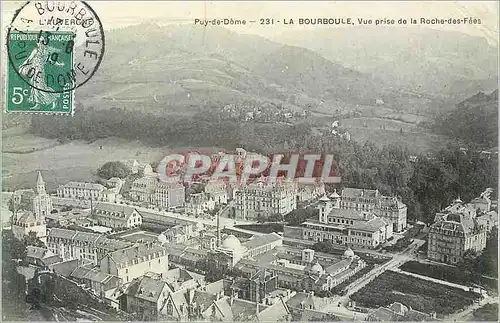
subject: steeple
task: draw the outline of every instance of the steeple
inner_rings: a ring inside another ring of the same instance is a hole
[[[43,179],[42,175],[40,171],[38,171],[36,186],[36,191],[38,195],[45,194],[46,194],[45,187],[45,183]]]

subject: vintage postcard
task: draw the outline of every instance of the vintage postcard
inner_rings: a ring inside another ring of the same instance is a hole
[[[2,1],[2,132],[1,137],[2,321],[224,321],[228,322],[329,321],[498,321],[498,145],[499,5],[497,1],[113,1]]]

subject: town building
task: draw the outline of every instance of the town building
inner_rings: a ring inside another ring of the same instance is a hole
[[[45,217],[50,214],[53,209],[52,202],[52,198],[46,193],[44,181],[40,171],[38,172],[35,191],[31,190],[26,190],[18,191],[13,194],[13,202],[14,210],[11,222],[12,222],[12,230],[17,239],[21,239],[33,231],[42,242],[46,242],[46,228]]]
[[[41,216],[38,217],[34,215],[34,213],[30,211],[19,211],[13,215],[12,222],[12,231],[15,237],[21,241],[26,235],[27,237],[32,231],[42,242],[46,243],[47,231],[45,218]]]
[[[27,263],[31,265],[40,267],[45,268],[55,263],[58,263],[62,261],[62,258],[49,250],[47,248],[43,248],[34,246],[27,246],[26,251],[27,251],[26,256]]]
[[[168,256],[165,248],[155,243],[148,243],[144,244],[138,244],[118,250],[107,253],[99,262],[100,271],[119,277],[124,283],[130,282],[135,278],[142,277],[146,272],[161,273],[168,271]]]
[[[117,276],[105,273],[101,271],[96,267],[85,265],[79,266],[72,271],[69,276],[71,279],[90,288],[94,293],[104,299],[109,299],[115,290],[120,286],[122,282]]]
[[[256,272],[248,278],[236,277],[230,288],[232,295],[238,298],[261,303],[270,295],[274,292],[278,290],[278,276],[274,273],[265,269],[256,271]]]
[[[352,188],[344,188],[342,191],[340,196],[335,192],[329,197],[333,200],[340,199],[340,208],[345,209],[363,211],[370,211],[392,223],[394,232],[400,232],[405,230],[407,226],[407,206],[396,197],[384,196],[377,190],[372,190]]]
[[[204,192],[199,192],[201,193],[196,193],[190,194],[186,202],[185,207],[185,214],[193,216],[200,216],[206,214],[211,211],[215,209],[216,204],[215,200],[211,196]]]
[[[498,216],[498,212],[496,210],[492,210],[478,216],[477,218],[478,224],[485,227],[488,232],[492,232],[490,231],[495,227],[499,228],[498,227],[498,220],[499,220]]]
[[[102,234],[93,233],[59,228],[52,228],[48,230],[47,239],[47,246],[50,251],[62,257],[63,261],[74,259],[85,260],[89,261],[95,265],[109,252],[122,249],[131,246],[131,242],[124,241],[108,238]]]
[[[208,197],[215,201],[215,205],[226,204],[228,201],[228,193],[227,186],[225,182],[221,180],[217,180],[217,181],[212,180],[205,184],[204,191],[208,196]]]
[[[269,299],[266,304],[246,300],[224,295],[224,285],[223,281],[218,281],[200,288],[188,290],[188,292],[182,291],[171,293],[162,312],[164,320],[173,321],[222,321],[226,322],[245,321],[261,321],[265,322],[282,321],[289,321],[290,314],[286,305],[286,297],[279,295]]]
[[[268,179],[261,179],[244,187],[236,192],[235,201],[235,217],[239,220],[255,220],[260,217],[268,217],[275,214],[285,215],[297,208],[297,189],[294,182],[290,180],[284,180],[280,178],[276,180]]]
[[[265,235],[256,236],[242,244],[234,235],[227,236],[215,250],[214,259],[230,268],[232,268],[242,259],[246,257],[253,258],[270,251],[277,247],[282,245],[283,238],[275,233],[263,234]]]
[[[255,237],[242,243],[233,235],[226,235],[218,247],[217,245],[217,236],[209,232],[204,232],[200,235],[202,243],[201,248],[188,247],[169,244],[165,244],[168,248],[171,263],[177,264],[183,266],[195,266],[197,261],[209,258],[208,259],[228,268],[233,268],[239,261],[245,257],[251,257],[260,255],[282,245],[282,237],[275,233],[267,234]],[[205,243],[203,237],[208,238]]]
[[[154,204],[155,194],[156,189],[159,183],[157,176],[146,176],[137,179],[131,183],[129,194],[129,198],[133,201],[142,202],[146,204]]]
[[[408,321],[412,322],[433,321],[437,321],[435,312],[429,314],[414,310],[415,309],[409,308],[401,303],[396,302],[386,307],[379,307],[378,309],[374,310],[367,315],[366,321]]]
[[[153,173],[153,170],[150,164],[146,163],[141,163],[134,159],[135,160],[127,160],[122,163],[129,169],[132,174],[137,174],[141,176],[147,176]]]
[[[427,256],[429,259],[441,262],[455,264],[461,261],[464,255],[467,251],[471,250],[477,253],[482,251],[486,245],[488,228],[483,222],[478,220],[475,206],[471,204],[465,204],[458,198],[452,202],[452,204],[436,214],[434,221],[429,230]]]
[[[57,192],[57,197],[65,198],[80,199],[98,201],[105,201],[105,195],[103,194],[106,189],[103,185],[97,183],[79,182],[72,181],[58,187]]]
[[[318,219],[314,218],[308,219],[302,223],[299,230],[300,238],[305,240],[322,241],[329,241],[336,244],[349,245],[366,248],[376,248],[385,242],[393,236],[393,225],[385,219],[377,216],[371,211],[366,210],[362,211],[351,209],[344,209],[340,208],[340,199],[335,197],[332,193],[332,200],[325,196],[319,200],[319,215]],[[288,231],[286,226],[285,231],[285,236],[289,235]]]
[[[293,294],[286,302],[287,307],[288,307],[293,321],[308,322],[306,321],[318,322],[337,321],[338,317],[325,311],[327,304],[329,304],[328,299],[315,296],[313,292],[293,292]]]
[[[167,243],[182,244],[186,242],[191,238],[195,236],[199,235],[199,233],[193,230],[193,224],[178,224],[168,229],[161,233],[158,237],[158,242],[162,243]]]
[[[325,186],[323,182],[315,182],[310,184],[308,183],[298,183],[297,201],[300,202],[307,202],[313,200],[322,196],[327,193],[325,191]]]
[[[164,183],[160,182],[156,173],[151,173],[146,176],[139,178],[132,183],[129,193],[129,197],[132,201],[141,202],[148,206],[156,206],[167,210],[171,208],[182,206],[184,205],[185,197],[185,189],[183,185],[174,183]]]
[[[142,215],[133,207],[125,205],[120,204],[108,203],[98,203],[94,208],[92,212],[92,218],[96,223],[97,225],[102,226],[109,227],[115,229],[122,229],[138,227],[142,224]]]
[[[155,199],[153,200],[153,204],[158,207],[168,209],[180,207],[184,206],[185,200],[185,188],[183,185],[174,183],[170,184],[163,183],[159,182],[155,190]]]
[[[176,268],[168,271],[162,274],[147,273],[143,276],[135,279],[129,284],[120,299],[120,308],[124,311],[131,313],[140,313],[140,319],[145,320],[156,321],[165,317],[162,312],[166,312],[167,300],[172,293],[187,293],[191,290],[199,288],[205,285],[203,276],[183,269]]]
[[[46,192],[45,183],[42,176],[40,170],[38,173],[36,185],[36,195],[34,196],[32,201],[33,205],[32,211],[37,218],[40,218],[50,214],[53,209],[51,196]]]
[[[236,268],[251,275],[256,271],[265,269],[277,275],[279,287],[303,291],[324,292],[330,290],[343,282],[347,280],[366,266],[365,262],[361,259],[349,248],[347,249],[342,257],[337,257],[329,254],[317,253],[311,249],[299,249],[287,246],[283,246],[267,252],[257,257],[242,259],[236,266]]]
[[[107,187],[111,188],[115,188],[119,190],[120,190],[124,183],[124,180],[121,179],[117,177],[113,177],[109,179],[106,182]]]

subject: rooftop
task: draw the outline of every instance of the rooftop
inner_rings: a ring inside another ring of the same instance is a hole
[[[130,296],[133,296],[137,298],[156,303],[161,295],[165,288],[169,288],[166,282],[161,280],[143,276],[144,277],[134,279],[128,287],[125,293]]]
[[[368,219],[374,217],[374,215],[372,212],[362,211],[350,209],[337,209],[333,208],[328,215],[328,216],[333,217],[337,217],[347,219],[357,220],[361,221],[365,221],[364,216],[365,213],[368,217]]]
[[[378,217],[371,220],[363,222],[361,221],[356,221],[351,224],[347,224],[321,223],[315,219],[309,219],[302,224],[308,224],[316,226],[326,227],[338,229],[352,229],[370,232],[375,232],[379,230],[389,224],[382,218],[378,218]]]
[[[103,185],[96,183],[84,182],[80,182],[72,181],[58,187],[61,188],[69,188],[84,189],[97,190],[102,191],[106,189]]]
[[[74,269],[70,276],[79,279],[87,279],[93,281],[91,282],[96,282],[103,283],[113,278],[118,279],[118,277],[116,276],[105,273],[95,268],[89,268],[81,266]]]
[[[125,205],[110,203],[98,203],[94,208],[95,215],[100,216],[104,216],[117,218],[122,219],[127,219],[131,216],[134,211],[137,212],[136,208]]]
[[[166,255],[166,249],[161,246],[151,243],[146,244],[138,244],[119,250],[111,252],[108,254],[113,260],[117,264],[132,264],[133,259],[143,259],[144,257],[148,258],[149,255],[155,256],[156,255]]]
[[[266,234],[259,236],[256,237],[246,242],[242,245],[248,249],[254,249],[270,243],[282,240],[281,236],[273,232],[273,233]]]
[[[373,198],[377,197],[380,195],[378,190],[359,189],[357,188],[344,188],[341,193],[342,197],[349,197],[354,198],[358,197]]]

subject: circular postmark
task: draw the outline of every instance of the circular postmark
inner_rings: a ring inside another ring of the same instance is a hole
[[[105,39],[102,23],[93,9],[85,1],[28,1],[15,13],[7,34],[7,47],[9,60],[13,69],[22,80],[38,92],[38,96],[42,98],[53,93],[59,93],[71,91],[88,82],[98,69],[103,58],[105,46]]]

